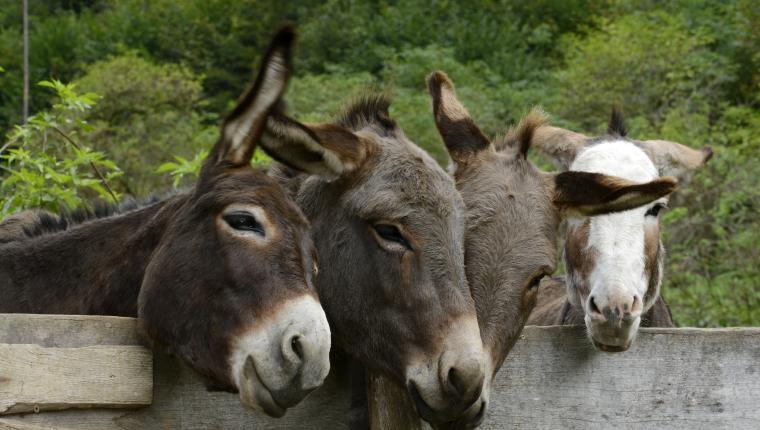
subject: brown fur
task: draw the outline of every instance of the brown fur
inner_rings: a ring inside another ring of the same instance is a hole
[[[313,248],[306,218],[273,180],[249,165],[268,107],[255,117],[242,144],[235,147],[226,136],[226,127],[237,120],[256,102],[264,78],[260,75],[242,99],[241,103],[225,121],[221,137],[204,164],[198,181],[193,189],[130,211],[73,222],[67,217],[51,218],[49,214],[24,214],[11,221],[23,226],[26,237],[0,246],[0,312],[111,315],[139,317],[145,332],[155,342],[163,344],[201,374],[209,378],[216,389],[235,390],[230,374],[228,355],[231,336],[243,328],[266,318],[289,298],[306,294],[317,297],[311,282]],[[222,211],[231,204],[248,204],[261,206],[275,225],[279,239],[261,250],[222,231],[217,226]],[[264,69],[276,54],[289,61],[293,32],[287,28],[277,35],[263,61]],[[287,76],[286,70],[278,83],[282,93]],[[58,228],[45,229],[45,222]]]
[[[590,231],[590,221],[586,220],[576,228],[568,228],[564,254],[568,267],[573,269],[571,276],[586,280],[588,279],[595,265],[596,256],[597,250],[588,247],[588,242]],[[581,291],[580,294],[585,297],[590,293],[587,291]]]

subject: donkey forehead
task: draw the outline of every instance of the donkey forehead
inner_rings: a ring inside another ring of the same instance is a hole
[[[649,181],[659,176],[657,169],[652,161],[641,148],[633,142],[622,139],[608,139],[588,146],[578,155],[571,165],[570,170],[607,174],[612,175],[639,182]]]
[[[404,218],[416,214],[432,215],[443,218],[454,216],[461,217],[464,211],[464,204],[450,176],[425,152],[402,136],[376,136],[372,138],[378,145],[378,150],[373,153],[373,159],[367,164],[371,167],[365,172],[361,181],[344,197],[344,201],[361,216],[369,218],[375,217]]]

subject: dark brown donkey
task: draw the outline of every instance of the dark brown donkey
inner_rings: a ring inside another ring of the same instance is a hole
[[[36,223],[30,223],[30,212],[18,217],[28,237],[0,245],[0,312],[114,315],[138,317],[149,338],[164,345],[207,379],[213,387],[239,393],[242,404],[278,417],[324,381],[329,369],[330,331],[313,286],[314,250],[306,219],[280,186],[263,173],[250,167],[250,160],[272,106],[278,102],[289,77],[293,32],[286,28],[277,35],[264,58],[258,77],[223,124],[220,138],[203,165],[198,182],[193,189],[130,211],[76,223],[69,218],[37,214]],[[277,154],[287,162],[287,150]]]
[[[452,421],[480,397],[484,378],[484,359],[474,306],[464,274],[464,206],[452,180],[433,159],[409,140],[388,114],[389,100],[381,95],[371,94],[354,101],[334,123],[305,125],[285,117],[270,117],[262,145],[277,158],[283,142],[300,143],[303,149],[301,169],[313,172],[312,176],[280,177],[293,189],[298,203],[312,224],[314,239],[320,255],[321,269],[316,285],[331,326],[336,344],[373,370],[383,372],[406,386],[422,418],[433,423]],[[341,174],[330,177],[312,166],[313,161],[323,159]]]
[[[560,280],[553,280],[541,286],[536,310],[528,324],[585,324],[589,337],[597,349],[610,352],[624,351],[629,348],[640,326],[672,326],[673,322],[668,308],[660,295],[664,261],[664,249],[660,239],[660,214],[667,205],[668,197],[664,196],[652,204],[622,213],[577,217],[569,220],[564,255],[567,272],[567,286]],[[614,110],[606,136],[592,138],[556,127],[544,127],[536,135],[535,144],[565,170],[611,173],[639,182],[654,180],[662,175],[682,176],[704,164],[713,155],[709,147],[700,151],[669,141],[640,141],[627,138],[621,114]]]
[[[674,180],[665,178],[641,184],[612,176],[582,172],[546,173],[538,170],[526,157],[536,132],[545,122],[544,115],[538,111],[532,112],[502,138],[492,142],[478,128],[463,105],[457,99],[452,83],[443,72],[435,72],[428,79],[436,125],[452,159],[456,184],[464,200],[467,213],[467,224],[465,236],[466,274],[476,307],[481,334],[488,357],[486,383],[481,399],[452,427],[469,428],[477,426],[484,416],[489,394],[489,384],[518,337],[536,302],[536,291],[542,278],[555,270],[557,233],[561,219],[567,215],[606,213],[627,210],[650,202],[671,192],[675,186]]]

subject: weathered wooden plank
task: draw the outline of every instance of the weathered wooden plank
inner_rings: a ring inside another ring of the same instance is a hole
[[[296,429],[347,429],[347,415],[350,403],[347,375],[340,366],[335,367],[322,387],[309,395],[305,401],[288,411],[284,418],[278,419],[269,418],[243,407],[235,394],[207,391],[199,377],[179,363],[175,358],[156,351],[154,358],[155,375],[153,404],[149,407],[133,410],[72,410],[23,415],[5,416],[3,420],[14,425],[30,425],[45,428],[58,428],[84,430],[195,430],[208,429],[212,430],[235,429],[277,430]]]
[[[760,329],[643,329],[630,351],[615,355],[597,352],[590,346],[581,327],[527,327],[496,378],[490,404],[490,411],[481,429],[517,428],[574,429],[618,428],[733,429],[758,429],[760,425]],[[310,429],[314,428],[345,429],[350,406],[347,373],[340,362],[336,362],[326,384],[280,420],[266,418],[241,406],[235,394],[207,392],[199,378],[173,358],[157,352],[155,356],[154,402],[150,407],[134,410],[72,410],[0,417],[0,429],[37,430],[53,428],[92,430],[99,429]]]
[[[5,414],[77,408],[120,408],[150,405],[152,398],[152,352],[140,346],[94,346],[78,348],[48,348],[37,345],[15,344],[0,344],[0,415]]]
[[[611,354],[595,351],[586,338],[583,327],[526,327],[522,337],[510,354],[494,382],[490,412],[481,429],[523,428],[528,429],[602,429],[615,428],[638,429],[665,428],[676,429],[760,429],[760,328],[705,329],[643,329],[631,349],[625,353]]]
[[[0,343],[11,344],[35,344],[47,347],[76,347],[100,345],[141,345],[142,341],[137,329],[137,320],[132,318],[105,316],[59,315],[19,314],[0,314]]]

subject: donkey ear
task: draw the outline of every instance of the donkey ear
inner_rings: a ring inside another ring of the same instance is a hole
[[[458,164],[465,162],[474,154],[489,147],[490,142],[473,121],[465,107],[459,101],[456,96],[453,84],[449,79],[446,74],[437,70],[427,77],[428,87],[432,102],[435,124],[453,161]]]
[[[699,151],[674,142],[662,140],[647,140],[639,143],[650,158],[654,163],[660,174],[682,178],[689,172],[698,168],[705,164],[712,157],[713,151],[708,145]]]
[[[273,107],[278,103],[289,79],[291,68],[291,58],[292,48],[295,36],[293,30],[288,26],[279,31],[272,41],[263,59],[256,79],[243,95],[234,109],[227,117],[222,126],[221,137],[209,156],[208,163],[217,164],[225,163],[237,166],[247,165],[251,159],[259,139],[264,129],[266,119]]]
[[[585,216],[590,216],[632,209],[646,204],[671,193],[676,189],[677,181],[671,177],[662,177],[647,183],[638,183],[617,177],[595,173],[571,171],[554,174],[554,204],[561,210],[574,214]]]
[[[311,174],[334,178],[356,169],[365,159],[369,146],[368,142],[346,128],[335,124],[303,124],[280,113],[275,113],[267,119],[266,128],[261,140],[262,149],[274,159],[294,169]]]
[[[587,138],[585,135],[557,127],[545,125],[536,129],[533,133],[531,145],[550,158],[557,168],[564,170],[568,169],[577,155],[587,142]]]

